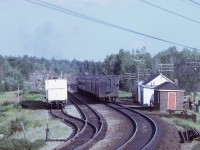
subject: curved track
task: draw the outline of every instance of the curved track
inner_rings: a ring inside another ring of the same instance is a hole
[[[102,135],[99,135],[103,133],[103,129],[106,126],[104,121],[100,114],[99,114],[91,107],[81,99],[81,98],[71,94],[69,94],[69,98],[71,103],[73,103],[81,114],[82,118],[84,118],[86,122],[94,125],[95,131],[93,137],[90,139],[88,139],[88,142],[83,144],[82,146],[78,147],[78,149],[87,149],[92,146],[99,136],[100,136]]]
[[[74,130],[73,134],[67,139],[60,139],[56,141],[65,141],[63,144],[59,145],[56,149],[85,149],[90,147],[95,140],[97,136],[101,133],[103,126],[103,120],[99,114],[88,105],[70,94],[69,95],[69,102],[75,106],[79,112],[81,116],[81,119],[69,115],[64,112],[64,110],[60,109],[51,109],[50,112],[52,116],[58,118],[65,123],[69,124]],[[50,141],[54,141],[56,140],[48,140]]]
[[[123,106],[115,103],[108,103],[106,105],[112,108],[120,111],[133,118],[135,123],[136,123],[135,133],[133,135],[126,143],[124,143],[123,147],[118,148],[121,149],[126,149],[130,150],[134,149],[135,150],[139,150],[143,149],[143,150],[147,149],[151,149],[151,144],[155,139],[155,137],[157,133],[157,126],[153,120],[146,115],[140,112]]]
[[[73,127],[74,131],[72,135],[67,139],[64,140],[67,141],[55,149],[89,149],[95,143],[99,140],[103,138],[106,132],[106,123],[98,113],[84,101],[90,101],[94,104],[99,102],[92,101],[91,99],[82,95],[73,94],[69,93],[69,103],[75,105],[81,116],[82,119],[71,116],[67,114],[62,110],[52,110],[53,116],[59,118],[64,122],[68,124]],[[124,106],[116,103],[102,103],[115,110],[119,112],[128,118],[132,124],[128,133],[121,141],[118,145],[118,150],[125,149],[130,150],[134,149],[135,150],[141,150],[141,149],[145,150],[150,149],[153,142],[157,133],[157,127],[154,121],[150,118],[144,114],[140,112]],[[123,130],[120,131],[123,132]]]
[[[157,134],[157,126],[156,124],[151,118],[144,114],[140,112],[135,110],[116,103],[107,103],[103,102],[102,104],[104,104],[117,111],[123,114],[124,115],[131,121],[132,125],[132,129],[130,129],[130,134],[125,137],[124,138],[125,141],[117,148],[120,149],[126,149],[130,150],[134,149],[135,150],[139,150],[143,149],[143,150],[147,149],[151,149],[151,146]],[[84,98],[90,101],[93,101],[87,97]],[[81,95],[82,97],[84,96],[82,95]],[[95,103],[94,100],[93,103]]]
[[[131,123],[129,130],[130,132],[120,140],[120,143],[114,143],[119,146],[117,148],[119,150],[121,149],[124,149],[134,138],[136,134],[137,129],[137,127],[138,129],[137,124],[133,117],[127,113],[122,111],[119,109],[118,108],[118,107],[111,106],[112,103],[102,103],[102,105],[106,105],[105,104],[109,107],[115,110],[116,111],[117,111],[128,119]],[[84,102],[85,101],[89,101],[93,103],[94,104],[98,104],[98,102],[94,101],[92,101],[92,98],[85,97],[83,95],[78,96],[83,98],[84,97]],[[112,146],[114,147],[116,148],[116,146]],[[122,130],[121,132],[123,132]],[[111,144],[113,144],[112,142]]]

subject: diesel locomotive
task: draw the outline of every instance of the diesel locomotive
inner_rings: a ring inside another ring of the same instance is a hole
[[[100,76],[90,77],[86,76],[78,77],[76,82],[78,91],[91,94],[92,95],[101,100],[109,101],[110,102],[115,101],[118,99],[119,83],[119,76],[115,75],[108,75],[106,76]]]

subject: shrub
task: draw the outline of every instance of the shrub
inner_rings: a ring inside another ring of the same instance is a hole
[[[31,145],[30,150],[34,150],[39,149],[39,148],[44,146],[45,145],[45,141],[43,140],[38,140],[34,141]]]
[[[43,140],[37,140],[31,143],[30,141],[22,139],[13,139],[11,140],[6,140],[0,141],[0,149],[3,150],[34,150],[38,149],[46,144],[45,143]]]
[[[0,134],[3,134],[3,137],[6,138],[12,135],[10,128],[10,125],[7,124],[6,126],[0,127],[1,131],[0,129]]]
[[[28,122],[29,124],[28,120],[27,120],[23,117],[17,117],[16,119],[11,121],[11,132],[14,133],[18,131],[22,131],[22,128],[21,123],[22,121],[25,127],[28,125]]]
[[[43,126],[42,125],[42,122],[41,124],[38,120],[33,122],[33,126],[34,128],[39,127]]]
[[[5,112],[6,111],[13,110],[14,108],[14,106],[12,105],[8,105],[4,107]]]
[[[2,118],[6,117],[6,113],[4,112],[0,112],[0,118]]]
[[[12,104],[12,102],[6,101],[5,101],[0,105],[4,106],[8,106]]]
[[[14,134],[14,133],[18,131],[20,132],[22,131],[22,127],[21,122],[23,122],[25,129],[28,125],[29,123],[30,122],[26,120],[26,119],[22,117],[18,117],[14,120],[13,120],[9,123],[2,127],[0,127],[0,134],[3,134],[5,139],[10,136]]]
[[[23,111],[22,110],[22,106],[18,105],[14,105],[14,109],[15,107],[18,111],[19,112]]]

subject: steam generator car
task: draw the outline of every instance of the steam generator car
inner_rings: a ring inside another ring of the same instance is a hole
[[[50,107],[54,107],[58,108],[63,107],[61,108],[65,107],[65,106],[67,102],[67,80],[65,79],[49,79],[45,80],[45,95],[47,102]]]
[[[107,75],[107,76],[89,77],[84,76],[82,77],[78,77],[77,80],[77,87],[78,91],[91,94],[97,98],[101,100],[110,101],[115,101],[118,99],[119,83],[119,76],[115,75]]]

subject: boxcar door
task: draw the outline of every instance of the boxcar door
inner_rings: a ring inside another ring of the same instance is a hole
[[[169,92],[168,95],[168,109],[173,110],[177,109],[176,108],[176,93],[174,92]]]

